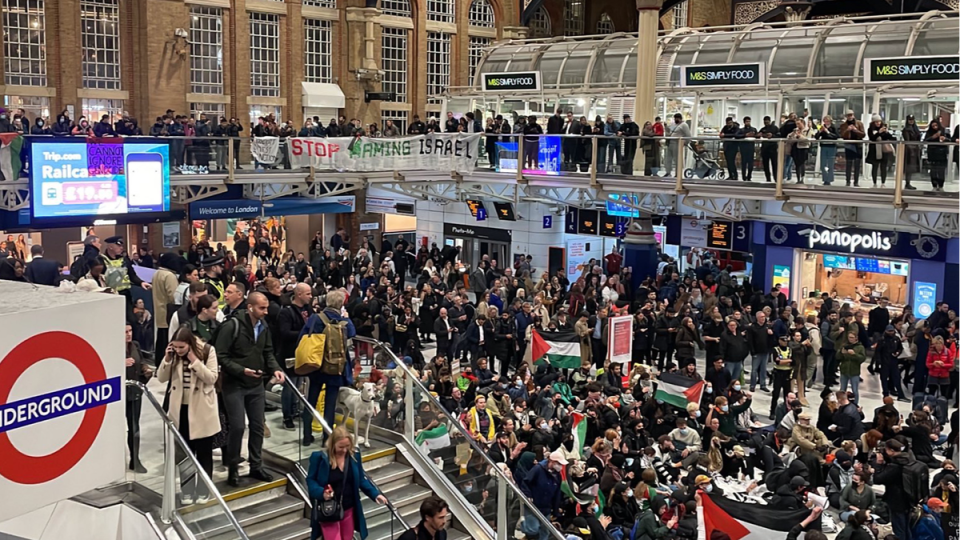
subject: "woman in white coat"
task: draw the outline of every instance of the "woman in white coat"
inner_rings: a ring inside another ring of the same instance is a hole
[[[213,462],[213,438],[221,429],[215,385],[218,378],[219,368],[215,349],[196,337],[188,327],[182,326],[172,334],[163,359],[157,371],[158,381],[167,383],[168,403],[168,416],[186,440],[190,449],[207,474],[212,478]],[[206,486],[195,476],[187,477],[181,476],[181,502],[185,505],[205,502],[210,498]]]

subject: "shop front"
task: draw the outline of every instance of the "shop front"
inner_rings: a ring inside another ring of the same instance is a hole
[[[867,313],[884,298],[890,303],[886,305],[894,318],[908,308],[919,318],[927,317],[934,302],[945,299],[949,302],[949,285],[947,281],[949,241],[940,237],[914,235],[906,233],[849,228],[831,229],[813,225],[754,223],[754,242],[759,261],[753,272],[753,283],[767,290],[774,285],[780,285],[790,299],[797,301],[799,309],[806,314],[818,312],[821,293],[828,293],[842,304]]]
[[[511,261],[512,230],[506,229],[499,229],[470,225],[459,225],[444,223],[444,244],[461,248],[460,261],[470,268],[474,268],[484,255],[488,255],[490,259],[498,261],[503,267],[506,261]]]

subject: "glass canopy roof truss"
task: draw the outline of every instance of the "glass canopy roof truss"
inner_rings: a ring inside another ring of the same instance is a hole
[[[679,66],[684,65],[709,65],[729,63],[763,62],[767,69],[767,87],[752,92],[796,91],[800,88],[816,89],[858,86],[863,84],[862,68],[865,58],[958,53],[958,12],[933,12],[909,18],[890,20],[840,18],[827,22],[815,21],[793,26],[757,23],[730,31],[677,30],[660,37],[656,70],[658,93],[679,88]],[[540,69],[543,82],[543,92],[511,92],[511,95],[567,95],[574,93],[596,96],[598,92],[602,95],[632,94],[636,87],[637,42],[635,34],[619,33],[595,38],[555,38],[548,40],[512,40],[491,46],[479,64],[477,73],[510,72]],[[453,95],[474,94],[480,91],[480,76],[473,87],[450,88]],[[902,85],[910,88],[923,83]]]

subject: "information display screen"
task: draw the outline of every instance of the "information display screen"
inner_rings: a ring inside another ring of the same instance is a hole
[[[109,219],[120,216],[156,214],[170,212],[170,177],[169,146],[164,142],[145,142],[128,143],[118,139],[110,140],[67,142],[48,142],[34,141],[31,146],[31,168],[32,215],[37,221],[80,218]]]
[[[855,258],[851,257],[837,255],[823,254],[823,263],[825,268],[852,269],[850,270],[856,269],[856,265]]]
[[[854,270],[861,272],[873,273],[904,276],[908,276],[909,268],[909,263],[895,260],[845,256],[839,255],[823,254],[823,264],[825,268],[832,268]]]

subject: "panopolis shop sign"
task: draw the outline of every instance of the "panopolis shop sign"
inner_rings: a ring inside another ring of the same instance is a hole
[[[539,71],[533,71],[529,72],[497,73],[482,73],[483,91],[498,92],[511,91],[530,90],[537,91],[541,89],[541,80]]]
[[[918,57],[876,58],[865,59],[864,67],[865,79],[869,83],[921,81],[957,81],[960,77],[960,56],[922,56]]]
[[[681,66],[681,87],[694,87],[760,85],[765,83],[764,65],[760,63],[747,63],[745,64],[706,65],[697,65]]]
[[[927,235],[921,236],[900,232],[859,229],[854,228],[832,229],[809,225],[779,224],[767,224],[766,244],[832,253],[886,257],[897,257],[907,259],[922,259],[942,262],[946,260],[946,239]]]

